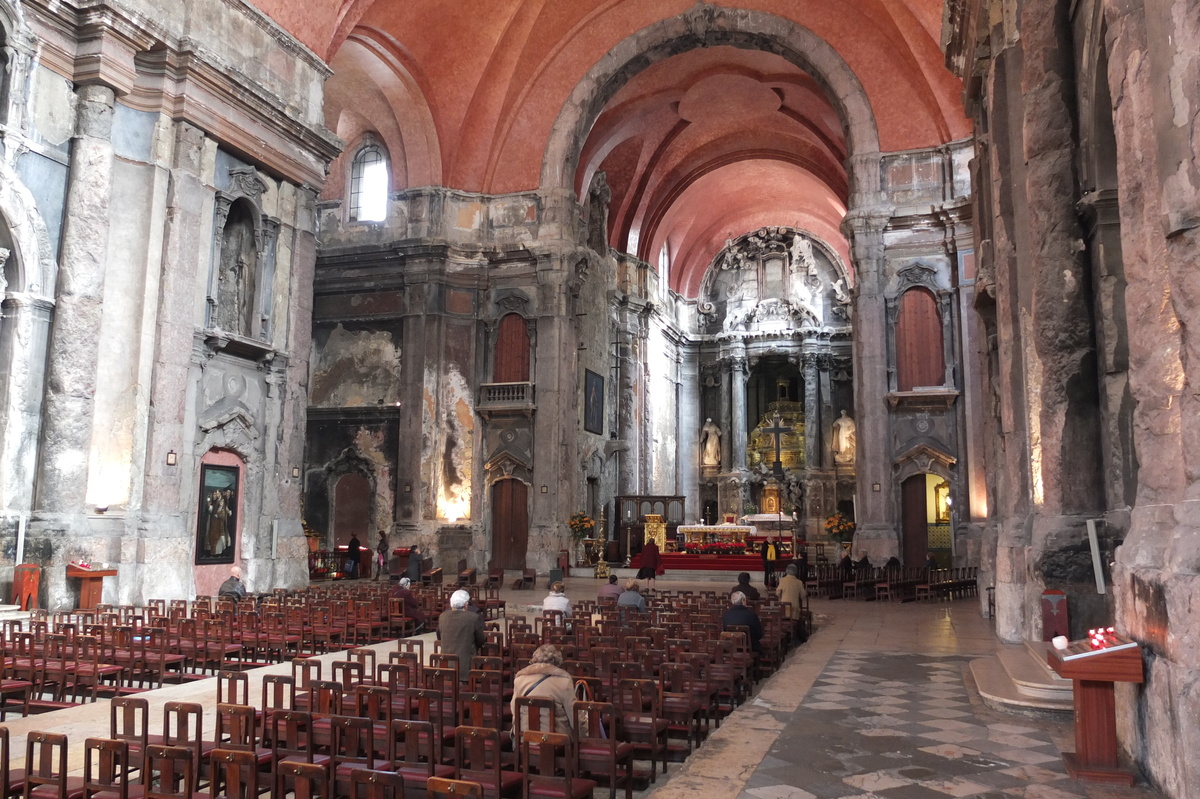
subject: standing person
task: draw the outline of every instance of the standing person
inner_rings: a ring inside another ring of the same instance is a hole
[[[645,542],[640,554],[641,566],[635,579],[645,579],[648,590],[653,589],[656,576],[661,563],[660,551],[655,539]]]
[[[793,627],[793,634],[798,642],[803,642],[803,630],[798,624],[802,609],[802,601],[807,595],[803,581],[798,576],[798,569],[796,563],[789,563],[785,569],[785,575],[779,580],[778,587],[779,601],[785,604],[785,618],[789,619]]]
[[[437,629],[437,637],[442,643],[442,652],[458,656],[459,676],[460,682],[467,682],[472,660],[486,640],[486,636],[482,616],[466,609],[471,595],[465,590],[459,589],[450,596],[450,609],[442,612],[438,618]]]
[[[356,534],[357,533],[353,533],[348,543],[347,548],[346,564],[348,575],[350,579],[357,579],[360,575],[360,565],[361,543]]]
[[[376,580],[381,579],[384,573],[386,567],[387,559],[388,544],[385,531],[381,530],[378,532],[379,538],[376,547]]]
[[[768,587],[772,587],[775,582],[775,565],[778,554],[778,548],[775,542],[774,536],[769,536],[760,544],[760,553],[763,561],[764,571],[764,584]]]
[[[414,584],[420,583],[422,570],[422,556],[418,546],[413,545],[410,549],[406,575],[410,581]]]
[[[518,717],[518,698],[530,696],[551,698],[554,703],[554,732],[569,734],[573,727],[573,707],[575,700],[574,678],[562,668],[563,658],[560,650],[552,644],[542,644],[532,654],[530,664],[514,675],[513,697],[510,703],[514,721],[514,735]],[[522,730],[530,729],[525,709],[520,719]]]

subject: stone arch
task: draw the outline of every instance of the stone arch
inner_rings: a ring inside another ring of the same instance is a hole
[[[0,246],[10,249],[11,269],[17,280],[9,279],[5,293],[18,292],[44,298],[52,302],[57,275],[57,266],[47,227],[37,208],[35,200],[7,161],[0,160],[0,221],[7,229],[8,243],[0,242]],[[5,268],[6,277],[10,274],[10,268]]]
[[[652,64],[689,49],[724,45],[772,52],[803,68],[820,86],[839,115],[846,133],[849,158],[879,155],[878,132],[873,113],[859,79],[833,47],[807,29],[781,17],[757,10],[723,8],[700,3],[682,14],[656,22],[620,42],[583,77],[570,94],[552,128],[542,165],[541,184],[543,191],[575,191],[575,173],[586,136],[605,104],[631,77]],[[877,192],[880,179],[877,171],[850,168],[852,208],[855,196]]]

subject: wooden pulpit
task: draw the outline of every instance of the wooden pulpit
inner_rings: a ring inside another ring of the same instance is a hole
[[[79,610],[93,610],[101,602],[103,582],[104,577],[117,575],[118,571],[114,569],[87,569],[71,564],[67,564],[67,578],[79,578],[81,582],[79,606]]]
[[[1064,650],[1048,649],[1047,662],[1060,676],[1073,680],[1076,752],[1063,754],[1066,769],[1073,778],[1101,782],[1132,785],[1135,779],[1132,771],[1120,767],[1118,760],[1116,728],[1114,682],[1143,683],[1143,663],[1140,648],[1136,642],[1118,635],[1110,630],[1092,631],[1088,639],[1073,642]]]

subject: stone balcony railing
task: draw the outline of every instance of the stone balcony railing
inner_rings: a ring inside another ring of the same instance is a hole
[[[504,414],[522,414],[531,416],[536,407],[534,400],[534,385],[528,382],[514,382],[510,383],[494,383],[481,385],[477,407],[478,412],[486,417],[499,413]]]

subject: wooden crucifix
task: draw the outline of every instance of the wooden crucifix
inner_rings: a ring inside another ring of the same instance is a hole
[[[783,476],[783,472],[781,460],[781,436],[791,431],[790,428],[783,426],[780,415],[777,411],[774,415],[773,425],[763,429],[763,432],[772,435],[774,439],[774,443],[775,459],[773,467],[773,472],[778,479],[782,480]]]

